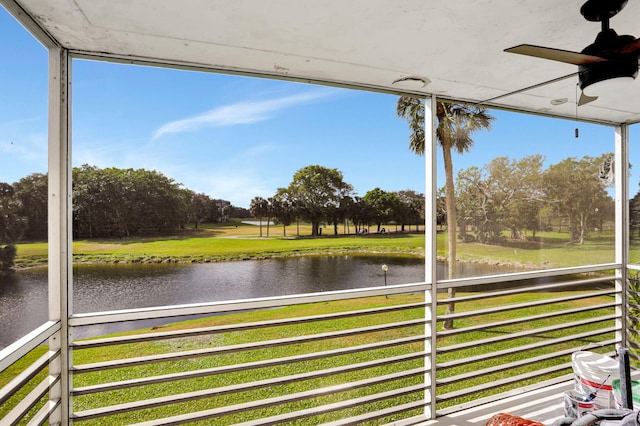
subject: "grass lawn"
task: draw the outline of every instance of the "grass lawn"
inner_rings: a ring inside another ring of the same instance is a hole
[[[537,233],[535,241],[514,241],[507,239],[497,244],[483,244],[475,242],[457,242],[457,259],[464,262],[479,262],[521,265],[530,269],[543,269],[571,267],[594,264],[601,264],[614,262],[614,235],[610,233],[594,234],[582,244],[568,244],[568,234],[553,232]],[[437,244],[438,256],[444,259],[447,254],[447,234],[443,232],[437,235]],[[640,245],[631,245],[631,259],[640,259]]]
[[[424,234],[403,233],[356,235],[343,235],[333,236],[333,229],[324,232],[322,237],[312,238],[304,236],[310,234],[310,226],[306,225],[300,227],[301,237],[295,237],[296,225],[288,227],[287,237],[282,237],[282,227],[270,227],[270,237],[266,238],[266,227],[263,225],[263,237],[259,236],[259,226],[236,223],[201,226],[197,229],[189,229],[173,237],[73,241],[73,254],[74,262],[104,262],[108,263],[121,262],[211,262],[218,261],[256,259],[313,254],[384,253],[418,255],[424,255]],[[17,244],[18,254],[15,265],[19,268],[46,264],[47,250],[47,243]]]
[[[262,227],[262,238],[259,226],[235,221],[223,224],[203,224],[197,229],[189,228],[171,237],[73,241],[73,262],[151,262],[209,262],[291,256],[311,254],[386,253],[420,256],[424,255],[424,233],[394,233],[395,225],[385,226],[390,234],[344,235],[344,228],[339,226],[339,236],[334,236],[332,227],[324,228],[322,237],[310,238],[310,224],[300,224],[298,237],[296,224],[287,227],[285,237],[282,226],[270,225],[268,236],[265,223]],[[509,265],[531,269],[545,269],[614,262],[614,234],[610,231],[599,233],[592,233],[584,244],[568,244],[568,234],[555,232],[539,232],[534,241],[512,241],[507,238],[498,244],[484,244],[473,242],[458,242],[457,253],[459,261]],[[46,265],[47,243],[35,243],[17,244],[18,250],[17,267],[24,267]],[[446,232],[438,232],[437,237],[438,258],[446,259]],[[640,243],[631,243],[630,258],[640,261]],[[348,231],[353,232],[352,226]]]

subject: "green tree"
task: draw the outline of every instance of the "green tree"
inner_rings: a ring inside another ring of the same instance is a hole
[[[436,199],[436,224],[442,228],[442,226],[446,226],[447,219],[446,208],[446,202],[445,189],[446,188],[442,187],[437,190]],[[423,214],[424,212],[424,206],[423,208]]]
[[[570,238],[570,243],[583,244],[588,232],[589,225],[594,217],[598,216],[599,212],[612,211],[613,200],[605,189],[611,183],[600,179],[600,169],[602,164],[610,158],[612,154],[605,154],[599,157],[584,156],[580,159],[568,158],[559,163],[550,166],[544,174],[543,178],[545,194],[554,209],[558,214],[567,218],[569,226]]]
[[[250,203],[249,210],[254,218],[259,219],[260,235],[258,236],[262,237],[262,218],[268,214],[268,201],[261,197],[254,197]]]
[[[425,216],[425,195],[412,190],[407,189],[396,192],[396,194],[403,206],[403,213],[401,223],[401,230],[405,231],[405,225],[416,225],[416,231],[419,231],[419,224],[424,224]]]
[[[366,227],[372,223],[374,219],[374,213],[370,205],[364,201],[361,197],[355,196],[351,205],[349,217],[354,225],[356,234],[359,234],[367,232]]]
[[[368,191],[362,199],[370,208],[373,214],[372,218],[377,227],[377,232],[381,232],[381,226],[402,215],[401,209],[402,205],[400,200],[397,194],[383,190],[379,188],[375,188],[372,190]]]
[[[472,147],[474,142],[471,136],[474,132],[485,129],[490,129],[494,117],[490,115],[486,109],[470,105],[441,102],[437,102],[436,113],[436,138],[442,149],[445,173],[445,185],[447,216],[448,248],[448,266],[449,278],[455,278],[456,246],[456,213],[455,186],[453,174],[452,149],[461,154],[468,151]],[[397,103],[397,115],[408,121],[411,132],[410,137],[410,149],[417,154],[423,155],[425,151],[425,115],[424,100],[418,97],[402,96]],[[451,314],[454,310],[454,304],[447,304],[447,313]],[[452,321],[448,320],[442,325],[446,328],[454,327]],[[455,288],[449,288],[449,297],[455,297]]]
[[[189,211],[189,200],[187,194],[178,183],[156,171],[110,168],[102,169],[92,166],[84,165],[73,170],[73,206],[74,236],[78,238],[117,237],[127,237],[135,235],[150,235],[169,234],[184,226]]]
[[[200,193],[196,193],[190,190],[186,190],[185,196],[189,199],[188,221],[193,223],[195,229],[198,229],[199,224],[207,220],[211,215],[210,211],[212,200],[206,194]]]
[[[277,206],[274,206],[274,202],[276,202],[274,197],[270,197],[267,199],[266,214],[267,219],[266,230],[267,238],[269,237],[269,233],[271,220],[274,214],[274,210]]]
[[[486,203],[486,196],[483,187],[484,184],[481,170],[477,166],[472,166],[467,169],[459,171],[456,182],[457,221],[457,225],[459,232],[459,238],[463,241],[471,241],[474,237],[468,234],[469,228],[476,232],[476,238],[482,239],[485,234],[486,230],[485,224],[487,213],[485,209]]]
[[[343,232],[345,234],[350,234],[349,225],[349,220],[353,212],[355,203],[354,198],[350,195],[344,195],[340,200],[340,205],[338,209],[338,213],[335,221],[340,220],[344,222]],[[337,235],[337,224],[338,223],[334,222],[334,230]]]
[[[26,227],[24,233],[24,238],[45,240],[47,237],[47,227],[48,213],[47,209],[48,197],[48,178],[46,174],[35,173],[21,179],[17,182],[13,184],[15,191],[15,197],[20,201],[20,208],[19,215],[26,220]]]
[[[351,197],[347,195],[348,196],[341,197],[337,205],[332,206],[327,209],[327,221],[333,225],[334,235],[338,235],[338,225],[344,222],[349,214],[350,208]],[[346,233],[346,228],[344,232]]]
[[[277,223],[283,226],[283,236],[286,236],[286,227],[292,224],[296,216],[295,206],[294,205],[291,196],[285,188],[279,188],[273,197],[271,202],[272,214]]]
[[[19,200],[14,196],[15,192],[13,187],[7,183],[0,182],[0,271],[7,270],[13,268],[17,251],[15,244],[21,236],[24,229],[24,222],[18,213],[20,209]]]
[[[629,200],[629,209],[630,231],[630,238],[636,238],[640,238],[640,189],[633,198]],[[634,230],[637,235],[634,237]]]
[[[524,230],[531,230],[533,239],[536,237],[536,233],[540,228],[540,212],[544,205],[544,190],[542,183],[544,156],[540,155],[531,155],[516,161],[514,160],[509,161],[503,156],[501,162],[496,162],[494,169],[490,170],[490,180],[500,182],[501,190],[504,194],[503,199],[505,212],[504,223],[509,230],[511,239],[525,239]]]
[[[480,242],[491,242],[504,239],[503,231],[509,229],[512,239],[523,239],[525,229],[536,231],[538,227],[539,212],[543,204],[542,171],[543,157],[539,155],[532,155],[519,160],[513,160],[506,157],[497,157],[481,169],[474,167],[458,172],[456,186],[456,193],[458,212],[458,225],[463,240],[467,240],[466,230],[468,226],[472,226],[477,238]]]
[[[310,222],[312,226],[312,235],[319,235],[320,222],[328,217],[330,210],[339,207],[341,199],[350,194],[353,190],[351,185],[344,182],[342,173],[337,169],[332,169],[317,165],[310,165],[299,170],[294,174],[293,179],[287,189],[295,201],[295,204],[299,210],[300,214]]]

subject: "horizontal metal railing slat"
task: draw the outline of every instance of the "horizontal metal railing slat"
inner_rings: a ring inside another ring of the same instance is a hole
[[[279,424],[288,421],[292,421],[355,407],[405,395],[419,391],[412,388],[410,391],[405,390],[401,393],[394,391],[387,392],[383,394],[377,394],[372,397],[368,396],[353,399],[342,402],[312,408],[256,420],[238,423],[233,426],[248,426],[271,425]],[[415,409],[423,408],[429,401],[422,399],[419,401],[405,404],[384,410],[364,414],[358,417],[358,422],[354,416],[346,422],[342,421],[338,421],[326,423],[322,423],[323,426],[338,424],[343,425],[362,423],[363,420],[371,420]]]
[[[431,321],[428,319],[420,319],[345,330],[337,331],[304,336],[300,336],[259,342],[233,345],[224,347],[186,351],[166,354],[138,357],[73,366],[72,370],[77,374],[117,368],[161,362],[207,356],[224,353],[231,353],[271,347],[283,346],[358,335],[392,330],[402,328],[424,325]]]
[[[385,359],[354,364],[327,369],[301,373],[289,376],[277,377],[253,382],[249,382],[217,388],[213,388],[156,398],[109,406],[78,412],[73,415],[78,419],[85,420],[133,411],[190,401],[228,394],[303,381],[368,369],[390,364],[409,361],[425,357],[424,352]],[[422,374],[427,373],[422,367]]]
[[[468,373],[436,380],[437,385],[446,385],[462,381],[476,378],[516,368],[535,364],[535,363],[569,355],[575,352],[577,348],[572,348],[564,350],[524,359],[483,369],[473,371]],[[612,344],[617,343],[613,339]]]
[[[60,405],[61,401],[59,399],[56,401],[47,401],[36,414],[29,422],[26,426],[34,426],[36,425],[41,426],[47,423],[51,415]]]
[[[491,384],[491,388],[495,388],[520,382],[530,379],[543,376],[549,374],[555,373],[572,368],[572,362],[561,364],[556,366],[550,367],[532,372],[512,376],[504,379],[493,381]],[[485,385],[478,385],[451,392],[444,394],[437,395],[435,399],[439,402],[442,402],[472,394],[490,389]]]
[[[397,414],[408,411],[424,408],[430,401],[427,399],[422,399],[424,400],[398,405],[392,408],[384,409],[370,412],[360,415],[324,423],[320,424],[323,426],[348,426],[361,424],[367,421],[371,421]],[[424,415],[415,420],[415,424],[424,422],[427,420]],[[244,424],[234,425],[237,426],[245,426]],[[395,422],[392,424],[400,424],[399,422]],[[414,423],[403,423],[406,424],[414,424]]]
[[[282,401],[281,398],[272,398],[265,400],[259,401],[260,405],[248,404],[240,404],[237,406],[225,407],[225,411],[217,409],[208,410],[172,417],[133,424],[132,426],[156,426],[182,424],[200,420],[204,420],[222,416],[281,404],[315,397],[320,395],[312,395],[310,396],[300,394],[294,399],[288,398]],[[265,419],[260,419],[258,424],[274,424],[279,423],[285,420],[292,420],[326,413],[369,403],[377,402],[381,400],[393,398],[413,393],[424,391],[425,389],[424,385],[415,385],[408,387],[354,399],[312,408],[292,413],[287,418],[281,417],[288,415],[283,415],[272,418],[270,422],[265,422]],[[342,391],[338,390],[325,392],[329,394]]]
[[[2,419],[0,419],[0,423],[4,425],[14,425],[18,423],[32,408],[36,406],[43,396],[45,396],[53,386],[59,382],[59,376],[52,380],[48,377],[43,380],[24,398]]]
[[[571,296],[567,296],[559,298],[548,299],[532,302],[523,303],[476,310],[459,312],[451,314],[437,315],[437,321],[441,321],[447,319],[460,319],[469,317],[480,316],[495,313],[499,313],[539,306],[543,306],[558,303],[567,302],[603,296],[608,296],[616,292],[608,291],[604,291],[600,292],[591,292],[586,294]]]
[[[476,394],[474,399],[470,400],[462,401],[456,404],[451,404],[445,407],[439,407],[436,411],[436,417],[441,419],[453,415],[461,410],[471,409],[475,412],[485,413],[487,417],[496,413],[496,410],[490,409],[497,403],[504,407],[501,403],[502,400],[514,397],[518,398],[524,395],[532,397],[523,403],[527,406],[529,402],[534,405],[538,404],[538,397],[542,398],[543,403],[551,402],[552,406],[562,401],[563,396],[562,392],[571,388],[574,381],[574,375],[572,371],[571,373],[557,375],[552,378],[543,378],[529,384],[522,384],[509,390],[497,394],[482,396]],[[517,404],[518,408],[523,405]]]
[[[571,328],[578,326],[585,325],[614,320],[620,317],[616,314],[608,315],[574,322],[519,332],[497,337],[493,337],[474,341],[437,348],[436,350],[438,354],[466,349],[476,346],[504,341],[512,340],[523,337],[528,337],[534,335]]]
[[[439,299],[437,302],[438,305],[444,305],[450,303],[457,303],[482,300],[492,298],[526,293],[534,291],[539,292],[549,290],[555,290],[559,288],[570,287],[578,285],[585,285],[611,281],[616,278],[612,276],[580,280],[576,280],[549,284],[524,286],[505,290],[499,290],[471,295],[458,296],[451,298]],[[608,292],[615,291],[613,288]]]
[[[608,274],[611,280],[617,279],[610,271],[621,267],[621,263],[608,263],[604,264],[563,268],[536,270],[496,275],[483,275],[466,278],[461,278],[442,280],[438,280],[437,285],[438,290],[473,286],[480,290],[485,285],[490,285],[500,283],[505,283],[522,282],[531,279],[550,278],[550,279],[594,273],[603,274]]]
[[[54,353],[46,353],[44,354],[3,387],[0,391],[0,406],[6,402],[10,398],[46,367],[47,367],[52,360],[60,354],[60,350]]]
[[[148,425],[170,425],[179,424],[239,413],[294,402],[301,401],[323,396],[365,387],[383,383],[408,377],[412,375],[424,375],[424,369],[416,369],[400,373],[396,373],[374,378],[364,379],[359,381],[342,384],[276,397],[223,407],[180,415],[146,422],[136,423],[137,426]],[[421,391],[425,389],[424,383],[388,392],[372,395],[381,395],[394,392],[399,395]]]
[[[394,294],[402,294],[422,292],[431,290],[431,284],[421,283],[402,284],[385,287],[374,287],[331,291],[315,293],[279,296],[239,300],[156,307],[127,309],[113,311],[93,313],[81,313],[75,314],[68,319],[70,327],[163,318],[170,318],[204,314],[211,315],[240,311],[280,307],[301,304],[356,299]]]
[[[438,337],[445,337],[463,334],[473,331],[478,331],[493,328],[532,322],[535,321],[568,315],[587,312],[595,310],[617,307],[619,305],[614,302],[608,303],[579,308],[556,311],[554,311],[547,313],[513,319],[504,321],[482,324],[455,329],[438,331]]]
[[[206,327],[183,330],[170,331],[150,333],[85,340],[75,341],[71,345],[76,348],[91,348],[105,346],[116,345],[174,338],[192,337],[202,335],[241,331],[282,326],[297,325],[312,322],[336,320],[360,316],[377,315],[404,310],[409,310],[427,307],[426,303],[413,303],[379,308],[309,316],[305,317],[273,320],[248,323]]]
[[[13,364],[25,355],[40,345],[55,334],[60,331],[61,324],[60,321],[50,321],[45,323],[17,341],[0,351],[0,373]]]
[[[396,346],[425,342],[427,336],[422,336],[404,338],[362,345],[305,354],[287,357],[263,360],[241,364],[237,364],[206,369],[148,377],[112,383],[106,383],[75,388],[72,392],[74,396],[121,389],[178,380],[244,371],[253,369],[270,367],[298,362],[310,361],[319,359],[352,354],[367,351],[383,349]]]
[[[445,369],[469,364],[481,361],[485,361],[507,355],[524,352],[573,341],[579,341],[591,337],[616,331],[616,327],[611,327],[606,329],[602,329],[565,336],[559,338],[546,340],[513,348],[486,353],[470,357],[457,359],[447,362],[439,362],[435,365],[437,369]],[[601,346],[603,342],[599,342],[597,346]]]

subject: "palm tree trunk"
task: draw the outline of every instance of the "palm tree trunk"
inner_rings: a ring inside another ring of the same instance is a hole
[[[456,212],[455,191],[453,175],[453,169],[451,151],[451,147],[446,147],[442,145],[446,181],[445,184],[445,192],[447,216],[448,252],[448,279],[455,279],[456,255]],[[455,310],[455,303],[450,303],[446,305],[446,310],[445,314],[453,314]],[[454,327],[452,319],[446,319],[443,324],[443,329],[450,329]],[[455,288],[452,287],[448,289],[448,298],[455,298]]]

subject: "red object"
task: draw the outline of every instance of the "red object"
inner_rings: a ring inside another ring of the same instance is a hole
[[[486,426],[544,426],[544,424],[533,420],[525,419],[524,418],[505,413],[499,413],[490,418],[486,423]]]

